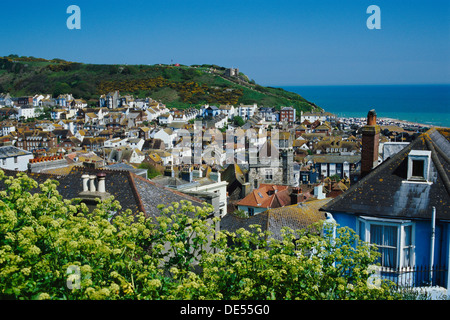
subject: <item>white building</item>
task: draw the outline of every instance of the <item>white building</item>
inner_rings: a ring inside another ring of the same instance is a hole
[[[182,192],[187,191],[204,192],[216,194],[219,196],[219,208],[220,216],[223,217],[227,214],[227,188],[228,182],[224,181],[221,181],[221,176],[220,172],[212,171],[209,175],[209,177],[203,177],[199,176],[196,178],[191,180],[192,184],[182,185],[178,190]],[[196,173],[201,174],[201,170],[192,170],[198,172]]]
[[[128,138],[120,139],[122,138],[113,138],[115,139],[105,140],[104,143],[104,147],[107,148],[115,148],[125,146],[128,144]],[[75,136],[78,138],[76,134]]]
[[[130,163],[143,163],[141,162],[145,160],[145,154],[143,152],[136,148],[135,150],[134,148],[130,157]]]
[[[36,112],[35,114],[36,108],[31,106],[30,106],[28,107],[23,107],[17,108],[18,114],[18,118],[19,120],[23,119],[26,120],[30,118],[35,118],[36,116]]]
[[[0,148],[0,168],[10,170],[27,171],[28,167],[29,160],[34,158],[32,153],[16,147],[12,146],[5,146]]]
[[[240,105],[238,108],[238,115],[243,118],[242,119],[246,120],[250,119],[254,115],[258,108],[256,103],[252,105]]]
[[[16,130],[15,126],[11,123],[7,123],[3,125],[2,130],[2,135],[5,136],[10,134],[11,132],[16,131]]]
[[[321,122],[328,121],[330,121],[336,118],[337,117],[333,114],[329,112],[302,112],[300,121],[303,123],[306,119],[307,120],[311,123],[312,123],[318,120]]]
[[[139,149],[137,150],[141,151],[143,146],[145,142],[145,140],[140,138],[128,138],[127,142],[128,146],[134,149]]]
[[[159,124],[168,124],[172,123],[173,119],[173,116],[171,114],[165,113],[167,114],[163,114],[158,117]]]
[[[173,148],[174,142],[174,141],[177,137],[177,135],[173,130],[169,128],[164,128],[166,129],[161,129],[156,132],[153,134],[153,138],[157,139],[161,139],[164,142],[165,146],[166,149],[170,149]]]
[[[236,110],[234,106],[232,105],[222,105],[218,107],[220,108],[219,109],[221,114],[225,114],[228,118],[230,120],[232,120],[236,114]]]

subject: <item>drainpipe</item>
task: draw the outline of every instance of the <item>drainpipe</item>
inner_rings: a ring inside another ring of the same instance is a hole
[[[327,212],[325,213],[326,217],[326,223],[332,226],[332,236],[333,242],[336,237],[336,225],[337,225],[336,221],[331,213]]]
[[[331,225],[332,229],[332,235],[331,233],[332,239],[331,243],[333,247],[334,246],[336,237],[336,229],[337,223],[332,214],[328,212],[325,212],[326,217],[325,224],[327,224],[329,228]],[[333,262],[333,267],[335,267],[336,262]]]
[[[430,256],[430,286],[432,286],[433,278],[433,270],[434,261],[435,241],[435,233],[436,221],[435,223],[436,217],[436,209],[433,205],[432,209],[431,228],[431,237]]]

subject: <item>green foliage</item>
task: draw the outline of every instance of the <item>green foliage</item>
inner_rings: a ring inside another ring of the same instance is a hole
[[[147,162],[141,162],[143,163],[139,164],[138,168],[145,169],[147,169],[147,175],[148,179],[152,179],[157,176],[161,175],[161,171],[160,173],[154,166]]]
[[[334,175],[333,175],[329,177],[332,181],[337,182],[341,180],[341,179],[340,175],[336,174]]]
[[[0,299],[112,299],[328,299],[392,299],[398,297],[385,282],[374,288],[368,285],[369,267],[377,257],[375,249],[362,242],[348,229],[338,229],[338,237],[333,239],[321,224],[310,230],[294,231],[286,229],[282,240],[276,240],[258,226],[254,226],[252,232],[241,229],[234,234],[215,231],[215,224],[219,218],[207,219],[214,209],[210,206],[195,207],[188,200],[165,207],[160,205],[161,215],[156,218],[145,217],[142,213],[123,212],[119,203],[112,198],[98,204],[92,212],[77,200],[62,199],[56,190],[57,182],[49,180],[40,185],[22,172],[14,178],[6,177],[0,170],[0,179],[5,187],[0,194]]]
[[[59,83],[57,84],[56,84],[54,89],[53,92],[53,96],[57,97],[62,94],[66,94],[71,93],[71,86],[66,83]]]
[[[238,126],[240,127],[244,125],[245,123],[245,122],[241,116],[234,116],[233,119],[233,123]]]
[[[236,216],[236,217],[243,218],[249,218],[249,215],[247,211],[240,209],[236,209],[238,210],[235,210],[232,214]]]
[[[7,57],[0,57],[0,85],[12,95],[32,95],[38,93],[46,93],[48,87],[54,95],[70,90],[66,87],[58,88],[59,84],[68,84],[75,98],[96,99],[100,95],[119,89],[122,94],[134,94],[141,98],[154,95],[169,107],[190,107],[194,105],[211,104],[255,104],[274,107],[292,106],[298,110],[309,111],[313,108],[310,103],[297,94],[278,88],[264,87],[248,81],[248,77],[242,74],[240,78],[245,80],[238,83],[222,77],[225,68],[216,65],[186,66],[177,67],[164,65],[110,65],[86,64],[55,59],[49,60],[32,57],[17,57],[17,55],[11,55]],[[212,74],[210,68],[215,70]]]

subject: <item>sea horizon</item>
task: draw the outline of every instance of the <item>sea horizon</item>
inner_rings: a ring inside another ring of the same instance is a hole
[[[334,113],[339,117],[354,117],[361,118],[366,117],[369,110],[375,109],[379,118],[388,118],[434,126],[450,127],[450,84],[367,84],[353,85],[318,85],[276,86],[285,90],[296,93],[328,112]]]

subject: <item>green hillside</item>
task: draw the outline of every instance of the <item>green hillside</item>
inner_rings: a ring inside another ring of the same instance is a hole
[[[287,106],[293,106],[299,111],[308,111],[318,109],[315,105],[309,102],[299,95],[279,88],[265,87],[256,84],[245,75],[241,73],[238,77],[225,77],[226,68],[214,65],[175,66],[171,65],[113,65],[87,64],[56,59],[49,60],[31,57],[19,57],[15,54],[5,57],[0,57],[0,92],[8,92],[14,96],[32,95],[38,93],[51,94],[55,97],[60,94],[71,93],[77,98],[82,98],[94,104],[101,94],[105,94],[118,89],[121,94],[131,94],[141,98],[149,96],[164,103],[170,107],[182,108],[201,105],[206,103],[213,104],[251,104],[256,103],[260,106],[276,107]]]

